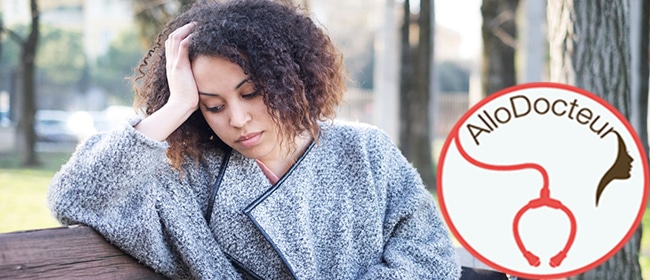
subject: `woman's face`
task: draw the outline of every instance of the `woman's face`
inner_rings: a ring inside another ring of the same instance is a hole
[[[268,112],[267,107],[264,103],[262,96],[249,79],[240,66],[220,57],[212,56],[198,56],[192,63],[192,69],[199,93],[199,107],[204,117],[211,128],[222,141],[248,158],[257,159],[264,161],[268,159],[273,159],[279,155],[280,137],[275,123]]]

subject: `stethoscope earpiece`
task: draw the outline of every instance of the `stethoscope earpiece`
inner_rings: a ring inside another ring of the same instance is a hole
[[[576,231],[577,227],[575,218],[572,212],[558,200],[550,198],[550,196],[547,186],[541,190],[540,198],[532,200],[518,211],[513,222],[513,231],[515,240],[519,249],[531,266],[538,267],[541,263],[539,257],[526,249],[521,239],[519,232],[519,222],[524,213],[529,210],[545,206],[563,211],[569,219],[571,228],[568,240],[561,251],[550,259],[549,265],[554,268],[560,266],[563,261],[566,257],[568,251],[572,245],[575,239]]]

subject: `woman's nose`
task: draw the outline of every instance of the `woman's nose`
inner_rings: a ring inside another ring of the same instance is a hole
[[[231,104],[230,109],[231,114],[230,117],[230,125],[234,127],[240,128],[245,126],[251,119],[251,116],[246,107],[242,104]]]

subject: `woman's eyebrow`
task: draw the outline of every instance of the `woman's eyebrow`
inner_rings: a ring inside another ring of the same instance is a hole
[[[239,88],[247,82],[251,80],[249,79],[251,78],[247,77],[245,79],[240,82],[236,85],[235,90],[239,89]]]
[[[198,94],[201,95],[216,97],[220,96],[219,94],[211,93],[207,93],[199,91]]]
[[[239,88],[245,84],[245,83],[250,81],[250,78],[246,77],[248,78],[246,78],[238,83],[235,87],[235,90],[239,89]],[[198,94],[201,95],[217,97],[221,95],[215,93],[211,93],[203,92],[199,91]]]

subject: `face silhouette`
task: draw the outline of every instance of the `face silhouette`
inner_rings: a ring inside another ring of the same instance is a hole
[[[631,166],[632,158],[629,154],[627,150],[626,146],[620,135],[617,132],[618,144],[618,155],[616,161],[612,167],[612,171],[613,179],[626,179],[630,177]]]
[[[600,198],[606,188],[612,180],[619,179],[626,179],[630,178],[631,174],[630,175],[631,167],[632,157],[628,154],[626,146],[623,140],[619,134],[615,132],[618,142],[618,152],[617,157],[615,161],[609,170],[604,174],[599,183],[597,188],[596,195],[596,206],[598,206]]]

